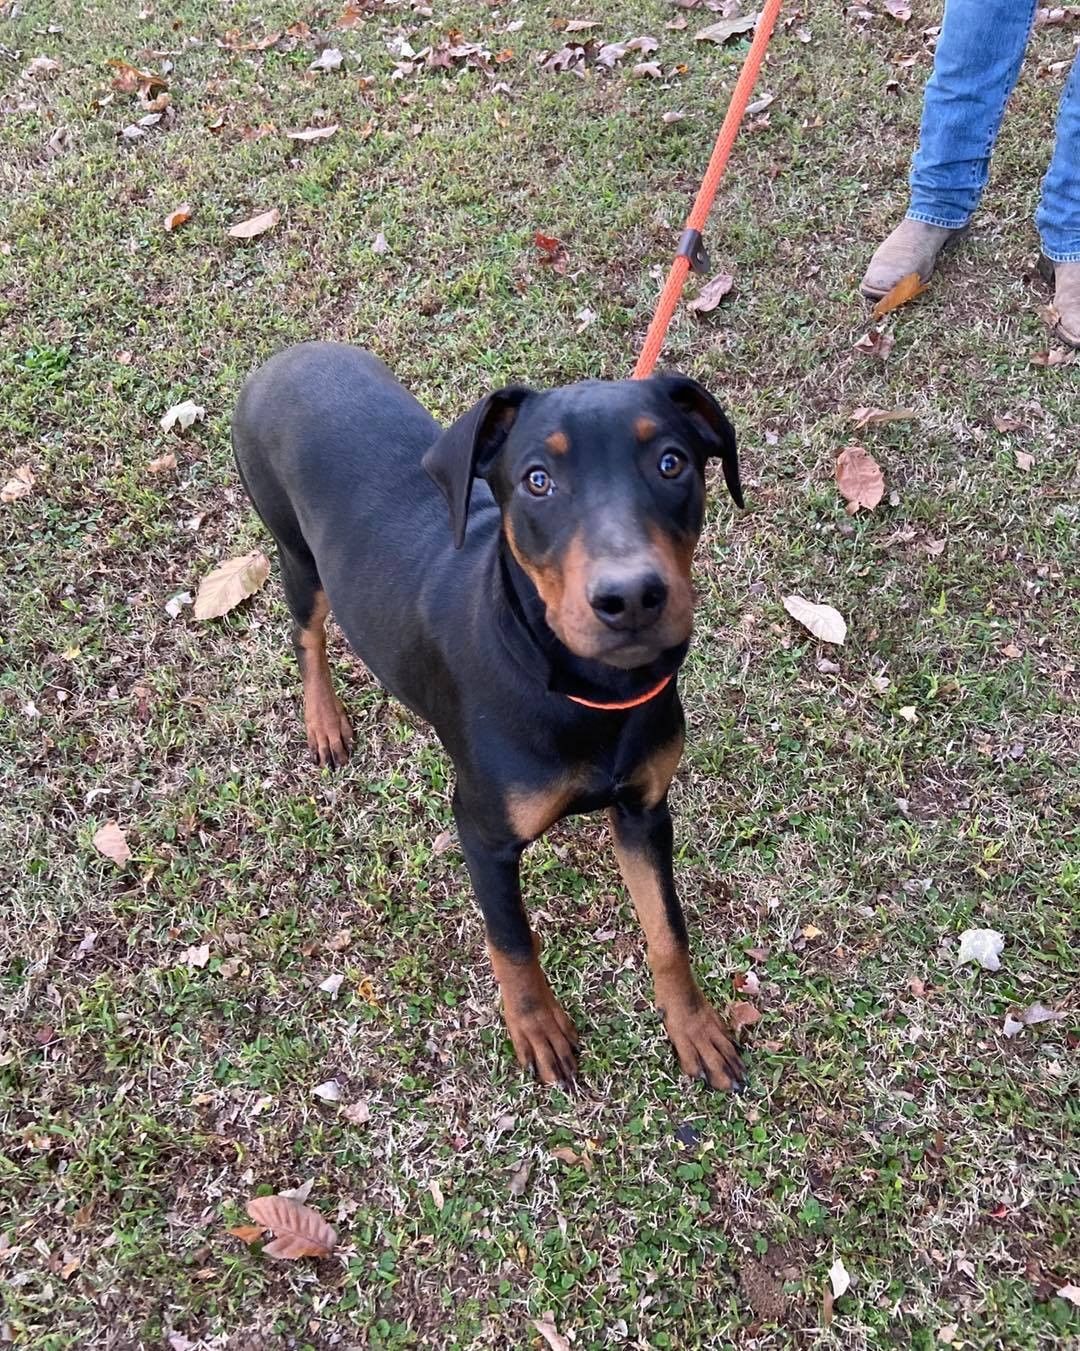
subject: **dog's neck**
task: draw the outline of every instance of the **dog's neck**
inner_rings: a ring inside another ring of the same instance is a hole
[[[497,590],[495,611],[501,638],[520,667],[551,692],[604,705],[633,702],[678,670],[688,650],[688,642],[666,650],[650,664],[626,671],[575,655],[556,635],[545,620],[545,606],[535,586],[513,556],[501,535],[492,580]]]

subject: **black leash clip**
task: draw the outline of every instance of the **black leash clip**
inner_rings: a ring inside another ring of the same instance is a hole
[[[690,269],[696,273],[703,274],[707,273],[711,267],[709,256],[704,247],[701,231],[688,228],[683,231],[675,256],[685,256],[689,262]]]

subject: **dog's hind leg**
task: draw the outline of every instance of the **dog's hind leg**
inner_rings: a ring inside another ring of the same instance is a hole
[[[329,611],[329,604],[312,557],[304,545],[290,548],[279,540],[279,555],[286,598],[292,618],[292,639],[300,670],[303,690],[305,728],[312,761],[321,765],[341,766],[348,760],[353,741],[352,730],[344,708],[334,691],[327,657],[325,624]]]

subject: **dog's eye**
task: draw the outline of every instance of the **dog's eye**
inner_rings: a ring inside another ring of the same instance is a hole
[[[657,467],[659,472],[664,478],[671,479],[677,478],[682,472],[686,463],[685,459],[678,453],[671,451],[666,451],[659,459]]]
[[[523,481],[524,485],[531,495],[539,497],[550,495],[554,489],[554,484],[546,470],[540,467],[533,467],[526,474]]]

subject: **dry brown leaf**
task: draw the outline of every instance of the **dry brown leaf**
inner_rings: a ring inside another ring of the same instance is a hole
[[[861,508],[871,510],[879,504],[884,494],[884,477],[879,465],[863,446],[849,445],[836,457],[835,474],[838,487],[848,506],[848,513],[853,514]]]
[[[912,12],[910,5],[904,0],[884,0],[885,8],[892,17],[902,23],[906,23],[910,20]]]
[[[727,1022],[732,1032],[738,1034],[742,1029],[754,1026],[760,1019],[762,1015],[756,1007],[744,1001],[738,1000],[730,1003],[727,1010]]]
[[[106,63],[118,71],[111,83],[113,89],[118,92],[132,94],[138,93],[148,100],[156,91],[168,89],[167,81],[155,72],[144,71],[121,59],[113,58]]]
[[[437,856],[439,856],[446,852],[451,846],[453,842],[453,838],[452,834],[449,830],[445,830],[436,836],[432,846],[433,853]]]
[[[61,63],[55,59],[42,54],[31,59],[23,72],[24,78],[44,78],[57,74],[61,69]]]
[[[192,214],[192,209],[189,203],[184,203],[166,215],[163,222],[165,230],[170,232],[189,220]]]
[[[1030,471],[1035,462],[1035,458],[1032,454],[1014,449],[1014,455],[1016,466],[1021,470],[1025,472]]]
[[[581,31],[586,31],[601,26],[600,21],[581,19],[573,19],[566,22],[563,32],[564,31],[569,33]]]
[[[534,1327],[547,1343],[551,1351],[571,1351],[570,1344],[566,1337],[559,1333],[555,1324],[553,1312],[546,1312],[540,1320],[532,1320]]]
[[[269,575],[269,561],[261,551],[256,550],[243,556],[229,560],[209,573],[200,583],[194,603],[195,618],[203,620],[221,617],[261,588]]]
[[[227,1228],[228,1233],[241,1239],[244,1243],[251,1244],[258,1240],[266,1231],[266,1225],[240,1225]]]
[[[1002,433],[1007,433],[1024,430],[1025,424],[1020,420],[1010,415],[1003,416],[995,414],[993,417],[993,424],[996,430]]]
[[[1032,357],[1032,364],[1049,367],[1072,364],[1075,357],[1075,351],[1065,348],[1053,348],[1045,352],[1038,353]]]
[[[708,27],[697,32],[694,36],[694,41],[707,41],[722,44],[734,37],[753,30],[760,16],[757,12],[749,15],[722,19]]]
[[[663,74],[660,64],[654,61],[642,62],[633,66],[632,73],[636,78],[648,78],[659,79],[663,78]]]
[[[855,351],[869,355],[883,361],[887,359],[893,348],[895,340],[893,335],[874,326],[852,346]]]
[[[523,1196],[531,1170],[531,1165],[526,1161],[512,1173],[509,1185],[510,1195],[517,1197]]]
[[[309,127],[299,131],[288,131],[284,134],[290,139],[305,142],[309,142],[325,140],[334,135],[339,129],[339,124],[333,124],[323,127]]]
[[[0,502],[7,504],[29,495],[35,483],[35,476],[28,465],[23,465],[16,468],[13,475],[0,490]]]
[[[273,208],[248,219],[229,228],[227,232],[230,237],[240,239],[248,239],[256,237],[273,228],[279,222],[281,214],[279,209]]]
[[[290,1198],[282,1196],[252,1198],[247,1202],[246,1209],[253,1220],[276,1233],[276,1238],[262,1249],[266,1255],[285,1260],[295,1260],[303,1256],[327,1257],[337,1245],[337,1233],[317,1211]]]
[[[873,319],[877,320],[908,303],[921,294],[929,289],[916,271],[900,279],[875,305],[872,312]]]
[[[734,285],[734,279],[731,274],[719,273],[703,287],[702,291],[692,300],[688,304],[688,309],[692,312],[699,315],[711,312],[717,308],[725,297],[731,293]]]
[[[816,637],[825,642],[836,645],[842,645],[846,637],[847,625],[842,615],[833,607],[826,604],[812,603],[797,595],[790,595],[783,600],[784,607],[790,615]]]
[[[173,452],[169,452],[150,461],[147,467],[149,472],[156,474],[166,472],[170,470],[175,469],[177,464],[176,456]]]
[[[327,47],[320,54],[314,62],[308,67],[311,72],[329,72],[337,70],[343,65],[343,55],[339,48]]]
[[[342,1117],[352,1125],[363,1125],[369,1122],[371,1118],[370,1105],[365,1101],[361,1100],[355,1103],[345,1106],[342,1110]]]
[[[916,409],[904,407],[891,410],[887,410],[875,407],[860,407],[853,410],[851,417],[859,431],[869,425],[874,425],[898,421],[910,420],[916,416]]]
[[[131,856],[125,833],[115,821],[109,821],[94,834],[92,843],[98,852],[121,867]]]
[[[433,1202],[437,1211],[442,1212],[445,1203],[444,1196],[440,1184],[435,1180],[431,1180],[428,1185],[428,1189],[432,1197]]]

